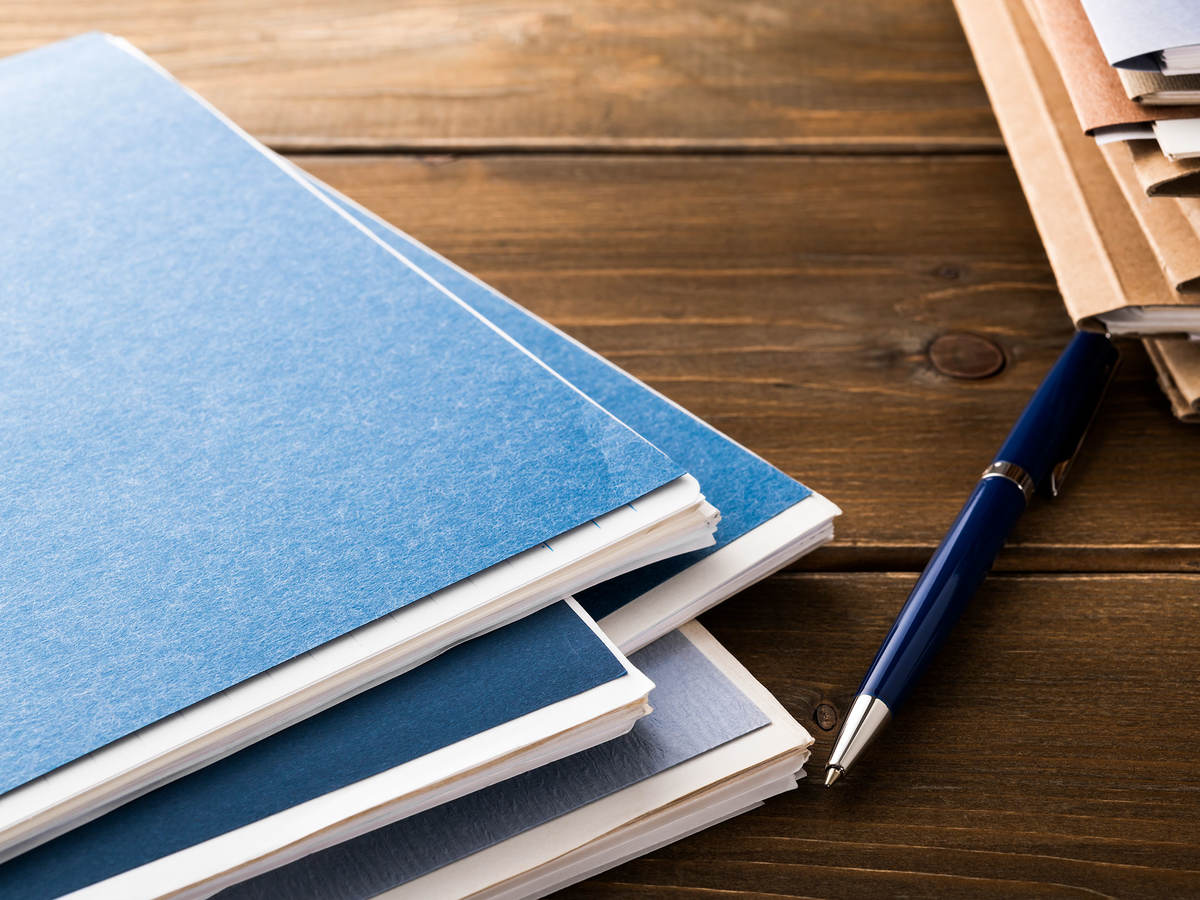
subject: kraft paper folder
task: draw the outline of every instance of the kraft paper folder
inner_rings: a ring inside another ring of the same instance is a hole
[[[1118,68],[1117,72],[1128,97],[1132,100],[1150,106],[1174,105],[1179,104],[1192,105],[1200,102],[1200,75],[1165,76],[1160,73],[1156,73]]]
[[[1119,87],[1096,41],[1078,0],[1030,0],[1026,4],[1055,60],[1082,126],[1087,129],[1089,121],[1104,121],[1094,107],[1101,106],[1111,111],[1129,102],[1118,96]],[[1200,219],[1195,222],[1184,214],[1195,201],[1171,198],[1159,198],[1152,202],[1141,188],[1135,174],[1131,147],[1140,141],[1114,141],[1100,146],[1111,172],[1139,223],[1170,284],[1176,291],[1193,292],[1200,290],[1200,235],[1197,230]]]
[[[1100,127],[1160,120],[1180,115],[1179,110],[1143,107],[1127,99],[1121,79],[1107,64],[1077,0],[1035,0],[1029,5],[1035,9],[1042,28],[1046,31],[1048,44],[1060,69],[1081,127],[1088,132]],[[1200,190],[1200,160],[1170,160],[1163,153],[1155,140],[1135,140],[1127,142],[1131,152],[1134,178],[1148,197],[1194,197]],[[1192,106],[1183,117],[1194,117],[1197,110]]]
[[[1056,69],[1022,3],[991,0],[985,3],[961,1],[956,6],[1059,284],[1067,309],[1079,326],[1104,327],[1099,315],[1122,310],[1131,299],[1169,304],[1182,295],[1172,290],[1144,233],[1111,176],[1096,164],[1100,151],[1076,128],[1070,103]],[[1164,384],[1172,380],[1160,362],[1163,355],[1151,353]],[[1173,409],[1178,416],[1187,407],[1173,401]]]
[[[1171,160],[1164,156],[1156,142],[1150,141],[1130,141],[1135,176],[1143,190],[1151,197],[1200,197],[1200,159]]]
[[[1114,141],[1100,146],[1100,150],[1135,216],[1171,287],[1177,291],[1190,293],[1200,290],[1200,217],[1194,200],[1170,198],[1149,199],[1139,187],[1132,163],[1131,146],[1141,142]],[[1053,55],[1070,94],[1077,114],[1084,125],[1080,96],[1089,94],[1089,89],[1072,81],[1076,78],[1086,82],[1088,73],[1079,69],[1100,68],[1106,73],[1112,72],[1095,41],[1078,0],[1029,0],[1026,4]],[[1108,84],[1104,90],[1111,94],[1117,85]],[[1086,105],[1089,101],[1086,95],[1082,103]]]
[[[1128,143],[1112,142],[1099,148],[1107,163],[1112,176],[1121,190],[1166,278],[1168,285],[1178,292],[1189,294],[1200,294],[1200,216],[1192,217],[1188,213],[1200,200],[1185,198],[1149,198],[1139,187],[1131,163],[1131,155]],[[1195,296],[1192,301],[1200,303],[1200,296]]]
[[[1196,311],[1189,297],[1174,290],[1096,143],[1079,130],[1066,90],[1028,12],[1019,0],[962,1],[956,6],[1059,285],[1067,310],[1078,327],[1127,334],[1190,332]]]
[[[1059,68],[1081,128],[1090,135],[1097,129],[1121,125],[1144,123],[1174,118],[1194,118],[1200,115],[1200,107],[1190,106],[1153,107],[1140,104],[1130,99],[1116,70],[1107,62],[1079,0],[1032,0],[1028,5],[1036,11],[1046,44]]]
[[[1060,67],[1080,126],[1086,131],[1108,126],[1148,122],[1180,117],[1191,118],[1197,115],[1196,106],[1183,108],[1141,105],[1128,98],[1123,78],[1107,64],[1078,0],[1034,0],[1033,4],[1047,33],[1047,43]],[[1163,197],[1196,196],[1200,191],[1200,160],[1170,160],[1163,154],[1155,140],[1129,142],[1133,153],[1133,170],[1138,183],[1148,196]],[[1126,73],[1131,77],[1144,73]]]
[[[1155,367],[1160,385],[1171,405],[1173,413],[1183,422],[1200,422],[1200,343],[1183,339],[1156,339],[1144,341],[1147,351]]]

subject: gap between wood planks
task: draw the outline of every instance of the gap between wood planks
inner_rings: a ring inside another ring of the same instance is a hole
[[[992,570],[993,574],[1014,575],[1154,575],[1175,576],[1200,575],[1200,546],[1172,545],[1151,546],[1141,545],[1123,547],[1108,545],[1086,546],[1017,545],[1002,549]],[[856,547],[834,543],[815,551],[783,570],[791,573],[834,574],[900,572],[920,573],[935,550],[935,546],[881,544]]]
[[[279,153],[296,156],[337,155],[520,155],[589,154],[709,156],[859,156],[915,156],[1008,155],[1003,141],[999,137],[922,139],[877,137],[860,139],[794,138],[734,138],[727,140],[709,140],[654,138],[562,138],[526,137],[511,139],[443,139],[384,141],[353,138],[319,139],[269,134],[263,141]]]
[[[1077,562],[1062,562],[1062,548],[1040,547],[1033,551],[1017,552],[1008,556],[1002,551],[989,575],[1017,576],[1028,575],[1094,575],[1102,577],[1135,576],[1164,576],[1177,577],[1200,576],[1200,551],[1186,547],[1164,547],[1162,553],[1153,553],[1160,548],[1138,547],[1139,553],[1128,553],[1109,561],[1104,558],[1112,548],[1089,548],[1076,556]],[[795,575],[830,575],[877,574],[881,572],[910,572],[914,576],[923,571],[935,548],[888,547],[879,552],[854,552],[845,547],[822,547],[783,570]]]

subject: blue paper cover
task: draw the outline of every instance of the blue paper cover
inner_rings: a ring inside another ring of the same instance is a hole
[[[381,221],[314,178],[312,182],[366,227],[503,330],[667,454],[700,481],[706,498],[720,510],[722,517],[714,545],[639,569],[580,593],[577,598],[593,618],[600,619],[811,495],[811,490],[614,365],[394,227]]]
[[[0,278],[4,285],[0,363],[0,593],[5,598],[0,619],[0,792],[10,788],[647,493],[682,474],[678,466],[355,226],[321,196],[247,141],[176,83],[103,35],[87,35],[0,61]]]

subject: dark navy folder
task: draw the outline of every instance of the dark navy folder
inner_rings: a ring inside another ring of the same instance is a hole
[[[679,466],[348,222],[321,197],[153,66],[104,35],[88,35],[0,61],[0,278],[5,296],[0,315],[0,597],[0,791],[6,790],[621,505],[680,476]]]
[[[624,666],[593,631],[566,603],[559,603],[503,628],[453,649],[422,666],[136,800],[0,866],[0,896],[10,900],[59,896],[255,821],[399,765],[626,674]]]
[[[672,632],[629,657],[656,685],[652,698],[655,711],[622,737],[317,853],[223,891],[218,896],[227,900],[266,900],[285,897],[295,900],[365,900],[614,793],[769,724],[769,718],[679,632]]]

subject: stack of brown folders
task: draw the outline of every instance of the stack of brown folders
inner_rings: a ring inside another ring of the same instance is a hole
[[[1200,108],[1193,106],[1152,107],[1131,97],[1140,96],[1104,58],[1079,0],[954,0],[1070,315],[1078,327],[1143,338],[1175,415],[1185,421],[1200,421],[1200,342],[1191,339],[1200,336],[1200,160],[1169,161],[1153,140],[1099,138],[1100,131],[1174,118],[1200,118]]]

